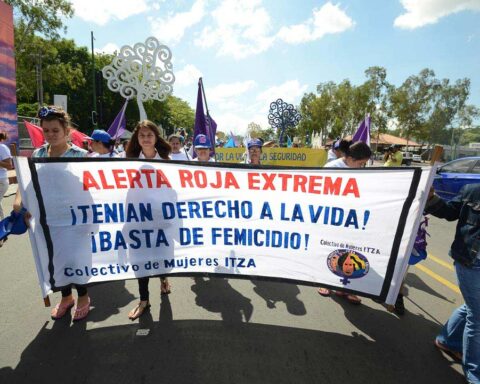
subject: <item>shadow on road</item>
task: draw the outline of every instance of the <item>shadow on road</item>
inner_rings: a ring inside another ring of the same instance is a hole
[[[250,300],[232,287],[226,278],[216,277],[207,278],[199,277],[194,278],[195,284],[190,288],[196,295],[195,301],[198,306],[202,307],[211,312],[220,313],[224,321],[228,323],[242,323],[243,319],[248,323],[253,313],[253,306]]]
[[[377,368],[386,371],[391,377],[390,381],[384,381],[390,383],[464,383],[464,377],[449,367],[456,363],[450,360],[446,360],[434,346],[433,342],[440,329],[441,325],[420,315],[414,315],[407,311],[405,315],[400,318],[393,314],[383,309],[378,310],[364,305],[354,306],[343,298],[332,296],[334,300],[343,308],[345,316],[352,325],[365,334],[374,342],[367,345],[361,353],[375,354],[383,350],[384,356],[379,359]],[[352,336],[358,336],[354,330]]]
[[[133,323],[128,325],[85,330],[85,323],[71,326],[60,322],[50,331],[44,326],[22,354],[20,363],[14,369],[7,367],[0,369],[0,383],[48,383],[61,381],[73,384],[172,383],[326,383],[462,383],[462,376],[442,362],[430,343],[422,346],[423,332],[434,334],[430,324],[423,319],[410,319],[405,323],[386,313],[361,307],[351,308],[345,303],[345,315],[371,337],[373,341],[357,334],[347,335],[277,326],[235,322],[192,320],[165,322],[152,322],[148,332],[141,332],[143,325]],[[405,333],[405,344],[398,345],[398,332]]]
[[[454,302],[450,300],[433,289],[414,273],[408,273],[405,282],[406,285],[415,288],[431,295],[438,298],[448,302],[453,303]]]
[[[251,280],[254,285],[254,292],[264,299],[268,308],[272,309],[276,307],[276,303],[280,302],[284,302],[289,313],[294,315],[301,316],[306,315],[307,312],[304,303],[297,298],[300,293],[298,286],[293,284],[289,284],[258,280]]]
[[[91,298],[93,308],[89,316],[90,321],[98,322],[106,320],[111,316],[120,313],[119,309],[131,303],[136,297],[126,289],[126,280],[121,281],[114,281],[103,284],[98,284],[89,288],[89,294]]]

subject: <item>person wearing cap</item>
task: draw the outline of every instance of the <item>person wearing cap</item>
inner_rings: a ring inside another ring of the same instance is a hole
[[[263,143],[261,139],[255,138],[256,139],[251,139],[247,144],[248,155],[249,159],[248,163],[254,165],[260,165],[261,163],[262,149]]]
[[[194,143],[194,150],[197,156],[193,161],[206,162],[215,162],[215,158],[210,158],[210,151],[212,147],[210,140],[206,135],[202,134],[198,134],[195,138]]]
[[[98,130],[94,130],[91,136],[92,139],[91,146],[93,153],[90,157],[98,157],[105,158],[116,157],[114,150],[114,141],[108,132],[102,130],[96,129]]]
[[[385,156],[385,160],[386,160],[384,164],[385,167],[400,167],[402,164],[403,159],[403,155],[401,151],[399,150],[399,146],[397,145],[390,145],[389,150]]]
[[[191,160],[189,155],[188,154],[185,150],[183,146],[184,141],[184,137],[179,134],[173,134],[168,137],[168,142],[170,145],[172,149],[170,156],[171,160],[183,161],[187,161]]]
[[[7,238],[10,234],[14,234],[19,235],[25,233],[27,230],[27,226],[25,218],[25,215],[27,212],[25,208],[21,208],[23,209],[18,212],[12,211],[9,216],[0,221],[0,247],[2,247]]]

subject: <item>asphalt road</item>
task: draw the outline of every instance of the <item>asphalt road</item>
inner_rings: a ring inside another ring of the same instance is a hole
[[[429,258],[418,267],[411,267],[407,277],[406,315],[401,318],[389,312],[381,305],[364,298],[362,306],[355,306],[340,298],[325,298],[318,295],[315,288],[278,283],[214,278],[210,279],[172,278],[173,290],[171,294],[160,296],[158,279],[151,279],[152,308],[140,321],[130,322],[126,315],[138,299],[136,280],[98,285],[90,289],[93,307],[87,321],[72,324],[70,316],[55,322],[49,319],[50,308],[44,308],[34,266],[28,236],[12,236],[0,250],[0,383],[176,383],[410,383],[464,383],[461,367],[444,356],[433,347],[433,339],[454,308],[463,302],[455,286],[455,276],[447,253],[453,234],[454,224],[432,219],[429,228]],[[4,207],[11,206],[12,196],[4,200]],[[58,301],[59,293],[51,296],[52,304]]]

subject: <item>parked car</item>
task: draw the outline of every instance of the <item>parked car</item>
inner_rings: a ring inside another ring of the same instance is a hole
[[[437,195],[446,200],[451,200],[460,190],[465,184],[480,183],[480,156],[475,157],[468,157],[454,160],[445,164],[437,169],[437,174],[434,179],[433,186]]]
[[[422,158],[421,155],[417,154],[413,154],[412,158],[413,162],[422,162]]]
[[[402,152],[403,157],[402,164],[403,165],[410,166],[412,162],[413,158],[413,154],[410,152]]]

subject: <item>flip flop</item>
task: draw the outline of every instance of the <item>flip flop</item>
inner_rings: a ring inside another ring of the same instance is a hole
[[[318,288],[318,292],[321,296],[328,297],[331,295],[331,290],[327,288]]]
[[[128,316],[131,321],[132,319],[132,321],[140,317],[145,311],[145,310],[149,309],[151,305],[150,304],[148,301],[144,304],[140,301],[135,308],[134,308],[130,311]]]
[[[335,294],[338,296],[345,297],[350,303],[358,305],[359,304],[361,304],[361,300],[358,296],[341,291],[335,291]]]
[[[73,316],[72,321],[74,322],[82,320],[86,318],[87,317],[90,310],[90,298],[88,298],[88,303],[81,307],[75,307],[74,315]]]
[[[346,298],[350,303],[358,305],[359,304],[361,304],[361,299],[357,296],[352,294],[348,294],[347,293]]]
[[[71,303],[65,304],[58,303],[52,311],[51,316],[52,320],[58,320],[65,316],[66,313],[74,306],[75,302],[73,299]],[[55,315],[54,313],[55,310]]]

